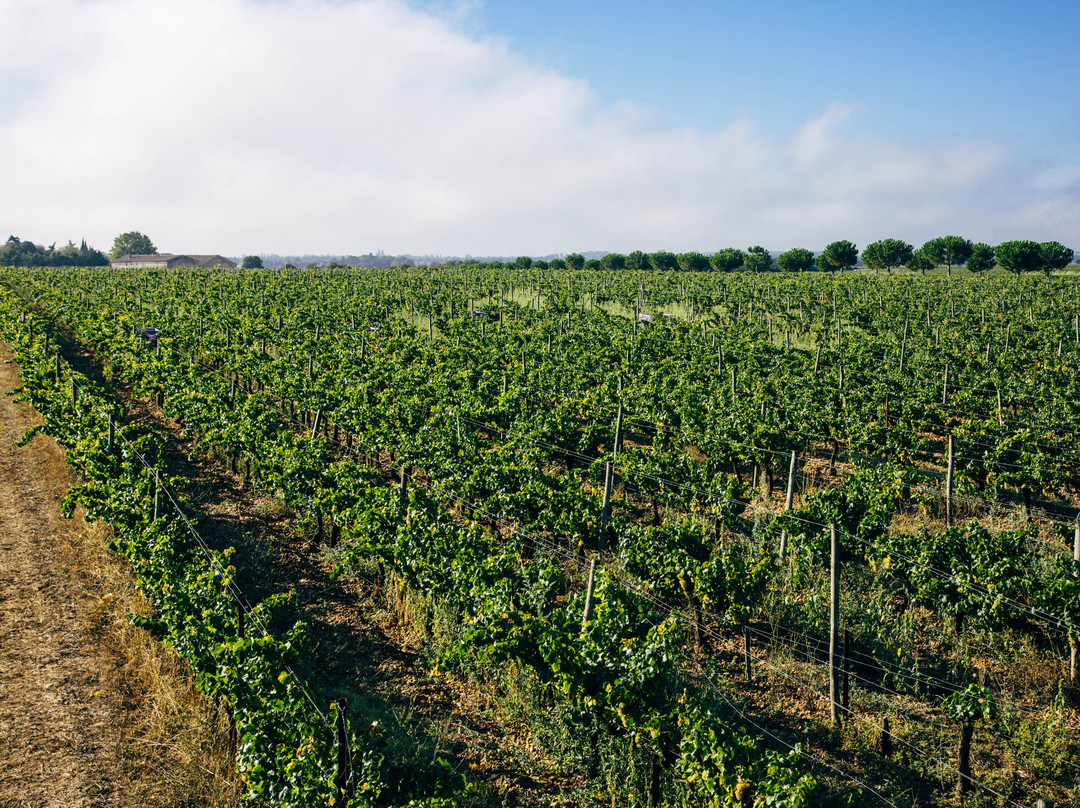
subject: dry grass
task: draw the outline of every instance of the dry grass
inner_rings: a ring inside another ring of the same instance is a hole
[[[235,773],[227,716],[198,693],[188,664],[142,629],[131,625],[129,614],[149,614],[150,606],[137,589],[124,561],[104,548],[109,529],[98,523],[87,529],[84,540],[69,544],[70,574],[80,578],[84,587],[97,595],[100,607],[88,613],[107,676],[106,685],[120,717],[118,749],[132,784],[128,795],[145,805],[214,806],[223,808],[237,804],[240,793]]]
[[[224,718],[195,691],[187,665],[144,631],[130,625],[129,613],[146,613],[148,606],[138,592],[126,562],[106,550],[107,528],[59,518],[59,501],[74,479],[61,450],[51,438],[39,437],[23,448],[13,442],[41,419],[29,408],[0,395],[0,772],[0,806],[231,806],[238,802],[233,760]],[[17,386],[17,366],[0,362],[0,393]],[[11,355],[0,346],[0,361]]]

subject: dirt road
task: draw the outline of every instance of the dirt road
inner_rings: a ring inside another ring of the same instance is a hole
[[[120,567],[101,548],[101,531],[80,520],[60,519],[59,502],[73,478],[60,449],[51,438],[39,436],[23,449],[13,443],[39,421],[35,412],[6,395],[0,397],[0,808],[23,806],[93,806],[183,804],[193,796],[170,779],[169,770],[178,763],[175,745],[166,738],[154,739],[148,725],[182,724],[183,705],[174,703],[162,717],[162,699],[176,673],[165,654],[157,657],[145,638],[139,639],[126,624],[126,614],[139,599]],[[7,394],[18,385],[17,370],[5,346],[0,346],[0,392]]]

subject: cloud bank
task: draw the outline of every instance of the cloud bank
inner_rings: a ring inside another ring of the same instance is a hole
[[[586,249],[707,250],[760,243],[774,249],[897,236],[915,242],[950,232],[993,243],[1009,238],[1056,239],[1080,248],[1080,167],[1022,161],[1006,142],[949,138],[912,141],[845,131],[860,109],[837,101],[784,139],[765,137],[750,119],[735,119],[719,132],[665,128],[631,100],[613,107],[599,104],[585,81],[530,64],[503,40],[470,36],[449,15],[437,16],[396,0],[186,0],[181,4],[138,0],[8,0],[0,5],[0,30],[11,32],[0,55],[0,227],[34,241],[85,237],[106,248],[117,233],[135,228],[149,234],[162,250],[201,252],[355,253],[369,251],[453,254],[535,254]]]

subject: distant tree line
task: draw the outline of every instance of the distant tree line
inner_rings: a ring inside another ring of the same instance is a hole
[[[104,253],[88,246],[83,239],[78,247],[70,240],[66,246],[57,248],[55,243],[46,248],[29,241],[24,241],[12,234],[0,248],[0,266],[102,266],[110,263]]]
[[[745,249],[727,248],[708,255],[697,252],[675,254],[665,251],[646,253],[635,251],[628,254],[609,253],[598,259],[586,260],[580,253],[571,253],[562,258],[536,260],[522,255],[512,262],[485,262],[486,266],[515,266],[519,268],[675,271],[710,271],[729,272],[738,270],[795,272],[816,271],[829,272],[855,269],[861,254],[853,242],[841,240],[830,243],[818,255],[806,248],[793,248],[781,253],[774,259],[769,251],[757,245]],[[899,239],[888,238],[871,243],[862,250],[861,258],[863,265],[878,272],[903,268],[924,273],[942,265],[951,276],[952,269],[964,267],[973,272],[981,272],[997,266],[1016,274],[1039,271],[1046,273],[1062,269],[1073,261],[1074,251],[1055,241],[1038,243],[1024,240],[1003,242],[995,247],[950,234],[932,239],[918,248]]]
[[[698,252],[673,253],[666,251],[599,254],[587,259],[581,252],[541,260],[522,255],[512,261],[447,260],[445,265],[470,264],[491,267],[510,267],[543,269],[661,271],[735,271],[828,272],[855,269],[860,259],[866,268],[889,272],[899,268],[923,272],[943,265],[951,276],[952,269],[965,267],[972,272],[982,272],[997,266],[1016,274],[1041,271],[1048,275],[1071,264],[1076,253],[1055,240],[1041,243],[1028,240],[1007,241],[993,247],[954,235],[933,238],[917,248],[901,239],[887,238],[868,244],[860,254],[855,244],[845,240],[831,242],[818,254],[804,248],[792,248],[776,256],[757,244],[746,249],[726,248],[708,255]],[[100,266],[121,255],[158,252],[149,238],[135,231],[118,235],[108,256],[83,242],[77,247],[70,240],[65,247],[45,247],[11,236],[0,248],[0,266]],[[407,256],[389,256],[382,253],[342,257],[324,264],[329,269],[351,266],[370,268],[410,267],[415,262]],[[257,268],[294,267],[315,256],[290,257],[245,255],[241,265],[244,269]],[[307,268],[318,269],[318,264],[308,261]]]

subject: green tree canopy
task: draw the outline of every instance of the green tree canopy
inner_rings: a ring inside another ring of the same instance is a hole
[[[115,260],[124,255],[133,254],[143,255],[148,254],[157,254],[158,250],[148,237],[137,231],[130,231],[117,236],[109,253],[110,260]]]
[[[602,267],[600,260],[596,259],[587,259],[584,263],[584,268],[591,271],[599,271]]]
[[[533,264],[533,259],[528,256],[518,256],[515,260],[516,267],[523,269],[529,269]]]
[[[1075,251],[1055,241],[1040,243],[1039,248],[1042,269],[1048,278],[1051,271],[1064,269],[1073,259]]]
[[[972,242],[959,236],[949,235],[928,240],[921,248],[926,256],[934,261],[935,265],[945,265],[947,269],[947,274],[951,275],[952,266],[962,266],[969,258],[973,246]]]
[[[679,268],[685,271],[707,271],[710,267],[710,263],[708,258],[700,252],[687,252],[676,255],[676,258]]]
[[[909,258],[904,265],[908,269],[914,271],[921,271],[924,276],[927,271],[936,267],[937,263],[925,253],[923,249],[919,248],[914,250]]]
[[[579,271],[584,267],[585,259],[580,253],[571,253],[566,256],[565,260],[567,268],[572,270]]]
[[[967,269],[972,272],[977,273],[985,271],[990,269],[997,265],[993,247],[984,243],[974,243],[972,246],[972,251],[966,262]]]
[[[619,271],[625,269],[627,265],[627,257],[619,253],[608,253],[599,260],[603,269],[613,271]]]
[[[565,260],[561,258],[553,258],[549,260],[548,264],[551,269],[557,269],[559,270],[567,268],[567,264]]]
[[[678,267],[675,254],[667,251],[658,251],[648,254],[649,262],[654,270],[659,272],[672,271]]]
[[[734,248],[725,248],[713,254],[709,259],[711,264],[715,270],[720,271],[727,272],[736,270],[743,266],[745,259],[745,255],[741,250]]]
[[[901,240],[889,238],[874,242],[866,246],[862,253],[863,263],[877,273],[883,268],[891,273],[892,269],[906,265],[911,258],[914,250],[913,246]]]
[[[626,255],[626,268],[632,271],[639,272],[649,270],[648,258],[641,250],[636,250]]]
[[[852,242],[845,240],[840,240],[829,244],[817,258],[815,264],[821,271],[833,271],[853,268],[857,262],[858,252],[856,245]]]
[[[747,270],[754,272],[765,272],[772,266],[772,257],[768,250],[761,246],[756,245],[748,248],[746,252],[744,262]]]
[[[1007,271],[1015,273],[1018,277],[1022,272],[1037,271],[1042,267],[1042,257],[1039,243],[1028,240],[1014,240],[1001,243],[994,248],[995,255],[1000,266]]]
[[[263,263],[261,257],[254,255],[243,256],[241,263],[241,269],[259,269],[263,268]]]
[[[814,255],[812,251],[802,248],[793,248],[780,254],[777,258],[776,263],[779,270],[783,272],[800,272],[807,271],[814,266]]]
[[[65,247],[55,248],[55,244],[47,248],[38,245],[30,241],[24,241],[13,235],[0,247],[0,266],[100,266],[108,264],[108,260],[104,254],[98,250],[88,247],[84,239],[77,248],[71,240]]]

